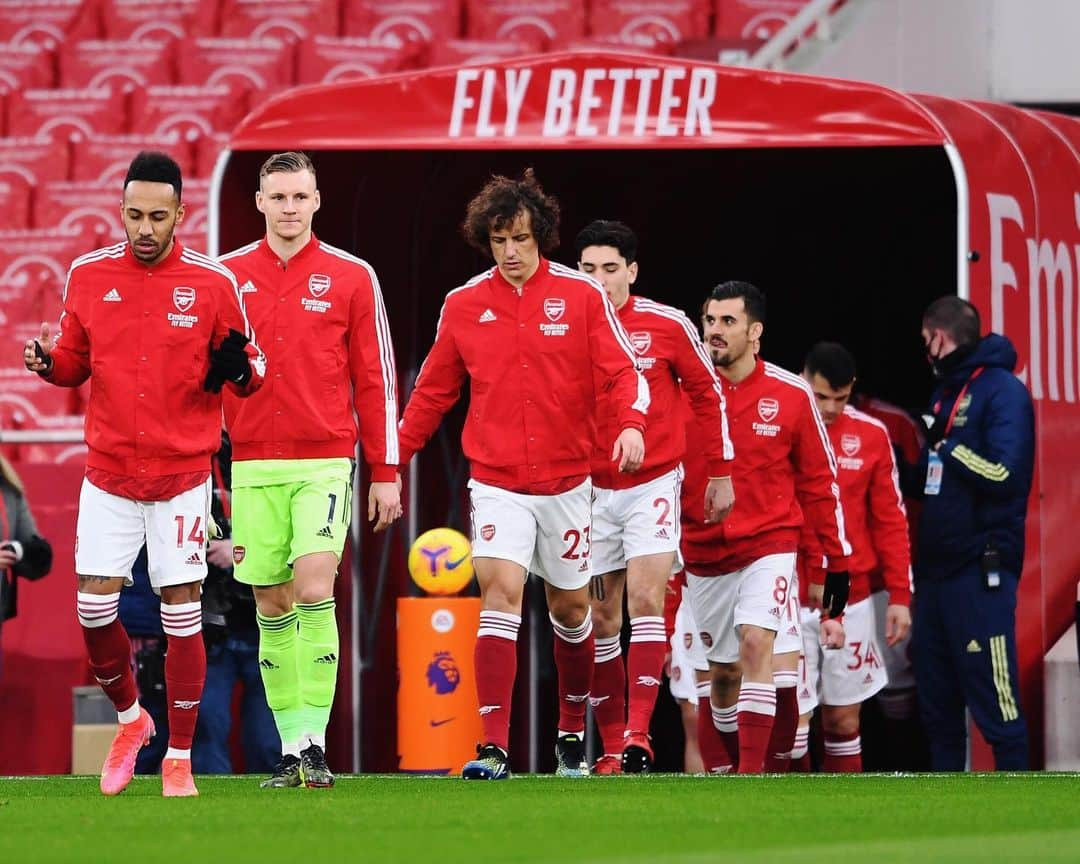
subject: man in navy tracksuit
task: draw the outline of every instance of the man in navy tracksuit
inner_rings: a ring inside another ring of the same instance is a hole
[[[978,310],[956,296],[935,300],[924,313],[922,334],[928,358],[940,383],[931,400],[932,421],[919,468],[918,485],[924,501],[919,526],[912,652],[921,712],[930,742],[933,770],[960,771],[966,766],[966,706],[993,749],[997,770],[1022,770],[1028,767],[1026,726],[1020,710],[1015,629],[1017,588],[1023,564],[1025,519],[1034,463],[1034,410],[1028,389],[1013,375],[1018,355],[1008,338],[994,333],[981,338]]]

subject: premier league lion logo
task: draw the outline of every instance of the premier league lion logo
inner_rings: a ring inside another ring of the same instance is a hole
[[[429,686],[434,686],[437,695],[445,695],[454,692],[460,683],[460,670],[449,651],[436,652],[433,659],[427,669],[426,675]]]

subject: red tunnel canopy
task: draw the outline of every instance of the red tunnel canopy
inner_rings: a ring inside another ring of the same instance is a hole
[[[357,81],[295,89],[268,101],[244,120],[232,135],[230,148],[236,150],[314,149],[426,149],[583,147],[658,148],[936,145],[948,141],[946,131],[918,102],[903,94],[872,84],[725,67],[703,62],[619,53],[560,53],[518,58],[482,66],[428,69]]]

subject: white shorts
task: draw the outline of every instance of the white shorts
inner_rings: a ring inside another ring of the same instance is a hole
[[[627,560],[647,555],[674,553],[673,574],[682,569],[680,553],[680,496],[684,469],[680,466],[666,474],[634,487],[616,490],[595,488],[592,507],[592,570],[599,575],[625,570]]]
[[[798,576],[796,571],[792,576],[789,592],[788,600],[782,620],[774,642],[774,655],[793,653],[802,653],[803,649],[801,617],[801,606],[799,598]]]
[[[814,629],[813,621],[809,620],[810,610],[802,609],[801,614],[802,618],[801,627],[804,643],[804,650],[799,656],[797,693],[799,716],[810,715],[819,704],[820,664],[820,650],[818,631]]]
[[[885,633],[886,615],[888,604],[888,591],[882,590],[871,595],[875,613],[877,637],[887,674],[888,681],[885,689],[895,690],[915,689],[915,679],[909,655],[910,649],[910,629],[907,636],[895,645],[888,647]]]
[[[557,495],[530,495],[512,492],[472,480],[467,485],[471,492],[472,558],[492,558],[511,561],[538,575],[553,587],[566,590],[577,590],[588,584],[591,578],[591,480],[587,479],[576,487]]]
[[[677,699],[697,702],[697,671],[708,671],[708,662],[698,633],[698,629],[688,600],[684,597],[676,613],[675,627],[671,640],[671,668],[670,691],[673,697]]]
[[[739,641],[737,628],[745,624],[779,632],[788,617],[788,605],[795,574],[795,553],[778,553],[757,559],[741,570],[715,577],[697,577],[687,571],[687,590],[707,659],[719,663],[735,663],[739,658]]]
[[[877,642],[873,602],[869,597],[847,606],[843,619],[845,642],[843,649],[825,649],[819,644],[820,611],[803,611],[804,646],[807,681],[812,683],[820,670],[818,682],[818,699],[822,705],[843,706],[859,704],[880,691],[887,683],[887,674]],[[806,713],[800,704],[800,713]]]
[[[211,479],[168,500],[152,502],[139,501],[111,494],[95,486],[84,478],[80,494],[76,533],[75,570],[79,576],[124,577],[126,586],[133,584],[132,566],[145,541],[147,547],[150,584],[159,594],[162,587],[203,581],[207,574],[205,556],[207,527],[211,496]]]

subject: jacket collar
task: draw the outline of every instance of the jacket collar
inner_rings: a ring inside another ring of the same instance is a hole
[[[522,287],[521,292],[523,294],[538,283],[549,272],[549,262],[542,256],[540,256],[538,266],[535,272],[526,282]],[[518,288],[511,283],[505,278],[497,265],[493,269],[492,281],[494,285],[504,288],[518,294]]]
[[[183,248],[181,241],[174,236],[173,241],[173,246],[168,255],[154,265],[148,266],[135,257],[130,242],[125,245],[125,260],[132,266],[144,271],[158,271],[166,269],[177,263],[180,259]]]
[[[312,256],[319,249],[319,241],[312,230],[310,239],[296,254],[291,257],[287,263],[282,261],[275,251],[271,248],[265,235],[259,243],[259,251],[270,260],[282,266],[286,266],[291,267],[298,263],[303,261]]]

